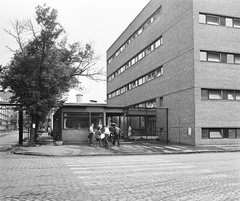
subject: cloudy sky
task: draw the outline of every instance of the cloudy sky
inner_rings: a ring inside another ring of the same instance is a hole
[[[102,57],[97,64],[100,67],[106,68],[106,51],[149,1],[150,0],[0,0],[0,6],[1,10],[0,15],[0,64],[5,65],[9,62],[12,56],[12,52],[5,47],[8,46],[14,49],[18,48],[17,44],[11,36],[6,33],[3,29],[11,29],[9,21],[15,19],[22,20],[28,18],[34,18],[35,14],[35,7],[38,5],[42,5],[45,3],[52,8],[58,9],[58,20],[64,28],[67,33],[69,41],[72,42],[80,41],[84,43],[86,42],[93,41],[96,53]],[[83,84],[86,89],[85,91],[70,90],[68,102],[76,102],[75,94],[82,93],[84,102],[89,102],[89,100],[96,100],[103,103],[106,98],[106,82],[98,83],[83,78]]]

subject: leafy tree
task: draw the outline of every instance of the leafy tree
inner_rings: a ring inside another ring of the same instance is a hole
[[[58,15],[57,10],[53,9],[45,5],[36,7],[36,17],[37,29],[31,20],[18,21],[12,22],[12,27],[14,31],[4,30],[9,34],[15,38],[20,48],[16,50],[9,49],[15,53],[9,64],[1,69],[2,76],[1,83],[3,89],[7,89],[13,93],[10,102],[20,104],[26,109],[27,113],[31,115],[33,124],[31,132],[31,143],[33,145],[37,126],[40,120],[44,118],[51,109],[60,105],[65,101],[66,95],[70,88],[77,87],[81,87],[79,76],[84,76],[94,80],[102,80],[104,73],[103,69],[95,68],[95,62],[99,59],[95,54],[91,44],[82,45],[80,42],[69,44],[64,34],[64,29],[57,20]]]

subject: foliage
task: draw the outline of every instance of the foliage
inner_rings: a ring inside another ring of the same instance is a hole
[[[2,67],[1,68],[2,77],[1,82],[3,89],[7,89],[14,94],[11,98],[11,102],[18,103],[25,107],[27,111],[30,115],[36,115],[39,117],[44,117],[53,108],[64,102],[66,95],[70,88],[79,86],[80,82],[79,76],[85,76],[94,80],[102,80],[101,78],[104,74],[103,70],[94,67],[96,62],[99,58],[95,54],[91,43],[84,45],[78,42],[72,44],[68,44],[67,39],[64,35],[64,29],[57,20],[58,12],[45,5],[36,7],[36,17],[37,29],[31,20],[18,21],[12,22],[13,32],[6,30],[5,31],[16,39],[19,46],[18,50],[9,49],[14,52],[14,56],[11,60],[8,66]]]

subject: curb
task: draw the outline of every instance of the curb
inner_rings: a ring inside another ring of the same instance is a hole
[[[181,154],[189,154],[208,153],[224,153],[231,152],[229,153],[236,152],[240,152],[240,150],[216,150],[198,151],[180,152],[149,152],[145,153],[131,152],[132,153],[126,152],[120,152],[110,153],[102,154],[104,153],[98,154],[84,154],[66,155],[60,155],[48,154],[36,152],[20,152],[13,150],[12,152],[17,155],[25,155],[36,156],[55,157],[81,157],[92,156],[90,157],[97,156],[121,156],[140,155],[171,155],[176,154],[174,155]]]

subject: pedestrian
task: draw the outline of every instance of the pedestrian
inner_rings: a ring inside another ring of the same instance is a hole
[[[49,125],[47,128],[48,135],[51,136],[52,130],[51,132],[51,127]]]
[[[88,134],[89,142],[89,146],[93,146],[93,140],[94,132],[93,127],[94,129],[94,124],[92,123],[89,128],[89,136]]]
[[[119,147],[120,145],[120,140],[119,142],[120,135],[122,131],[116,124],[113,125],[114,131],[114,136],[113,145],[115,145],[116,140],[118,144]]]
[[[108,124],[107,126],[104,126],[104,135],[105,135],[104,139],[105,145],[103,145],[107,148],[109,148],[110,144],[109,142],[110,132]]]
[[[101,132],[101,128],[100,125],[97,129],[96,133],[95,131],[96,144],[96,146],[98,142],[99,144],[99,146],[102,147],[102,142],[101,135],[102,133]]]
[[[132,128],[129,124],[128,131],[128,132],[126,136],[125,137],[125,141],[127,141],[132,134]]]

